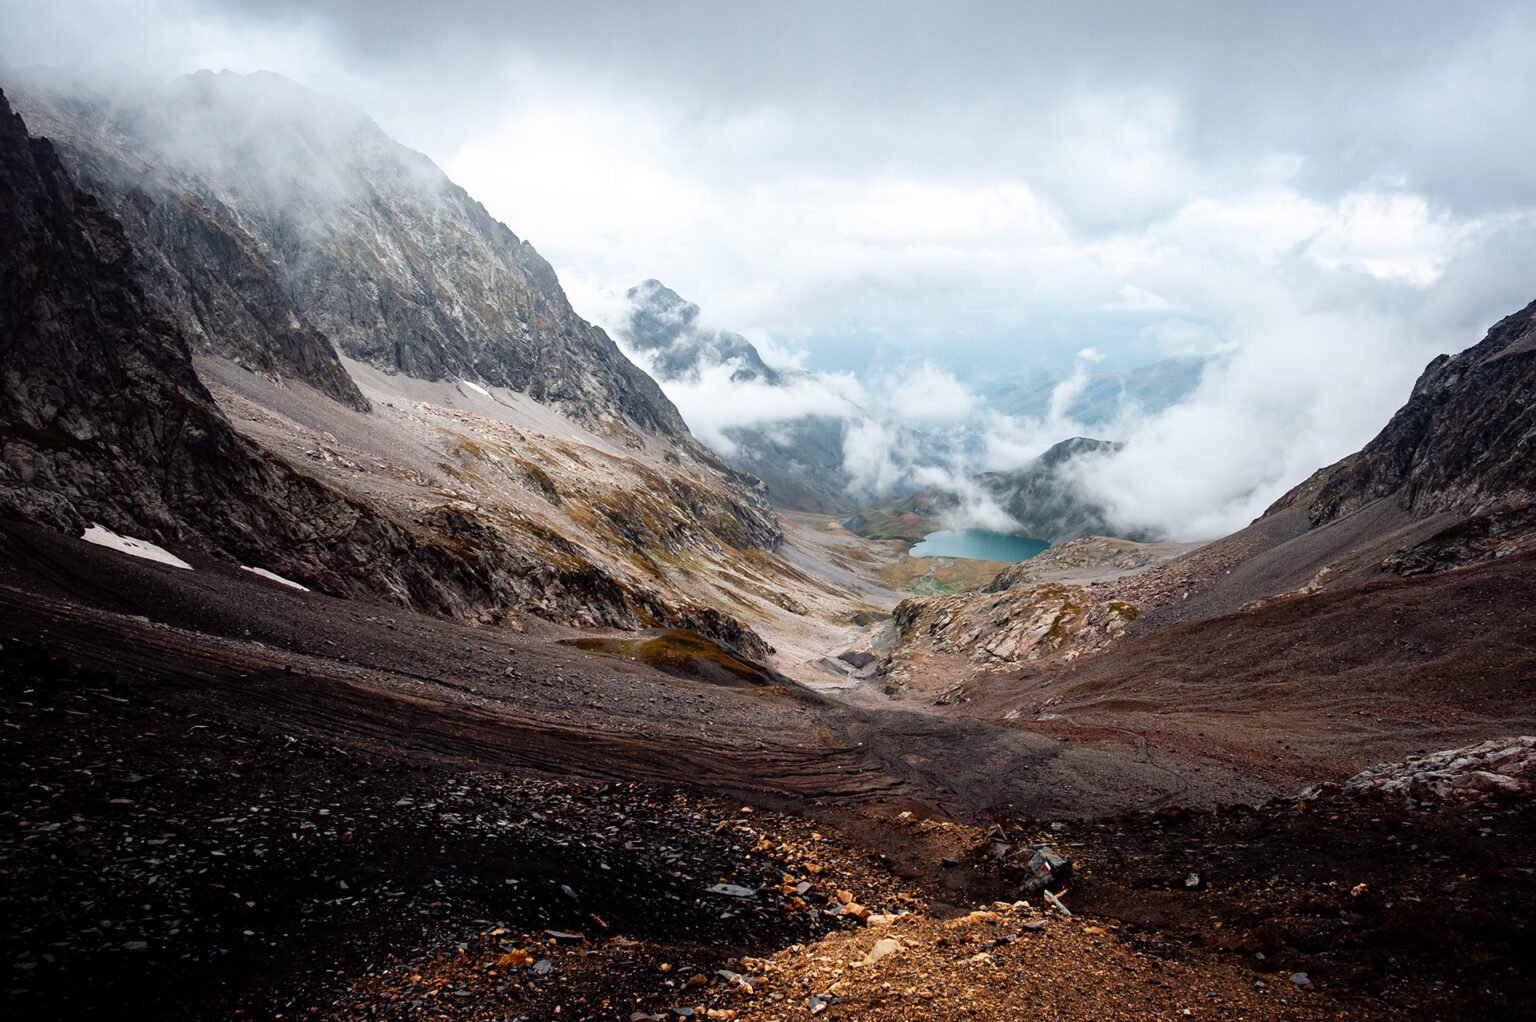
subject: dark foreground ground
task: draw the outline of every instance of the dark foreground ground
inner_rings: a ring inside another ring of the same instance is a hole
[[[49,551],[12,546],[0,573],[0,840],[0,1013],[9,1018],[765,1019],[1536,1018],[1529,921],[1536,906],[1536,814],[1525,800],[1419,809],[1335,793],[1203,812],[1179,808],[1128,760],[1010,730],[966,746],[962,724],[847,712],[774,677],[727,680],[706,669],[662,676],[644,665],[331,603],[319,616],[281,592],[188,581],[98,559],[44,584],[26,565]],[[1018,905],[1019,859],[994,856],[1044,838],[1079,863],[1061,913],[1039,902]],[[1107,800],[1121,768],[1125,787],[1147,789],[1118,810]],[[155,620],[170,614],[198,624],[193,632]]]
[[[8,641],[0,658],[0,749],[5,761],[0,856],[8,882],[0,895],[6,1014],[14,1018],[619,1018],[701,1008],[700,1017],[802,1018],[823,1002],[825,1018],[1019,1017],[1037,1007],[1043,1017],[1298,1018],[1512,1018],[1533,1016],[1531,912],[1536,908],[1536,815],[1528,804],[1485,803],[1430,812],[1341,796],[1205,812],[1168,809],[1097,822],[998,820],[1012,844],[1048,838],[1079,863],[1065,900],[1076,916],[992,904],[1016,899],[1017,867],[993,861],[994,840],[975,827],[907,815],[810,805],[797,814],[652,785],[554,780],[424,765],[259,729],[164,705],[138,686],[75,668],[34,644]],[[905,914],[876,929],[830,909],[843,890],[873,913]],[[864,968],[858,965],[882,938],[900,941],[900,950]]]

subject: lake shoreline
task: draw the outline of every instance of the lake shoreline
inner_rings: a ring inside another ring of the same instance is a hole
[[[990,561],[1012,564],[1027,560],[1050,548],[1050,544],[1044,540],[987,530],[965,529],[961,530],[942,530],[930,533],[908,551],[909,556],[916,558],[929,558],[944,557]]]

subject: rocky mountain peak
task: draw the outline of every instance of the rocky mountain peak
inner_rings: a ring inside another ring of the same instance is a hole
[[[621,338],[631,350],[641,355],[658,378],[664,381],[686,380],[697,381],[703,370],[729,365],[733,382],[759,381],[771,385],[783,383],[784,373],[766,364],[753,344],[740,334],[703,327],[697,323],[701,309],[652,277],[627,290],[625,295],[631,306],[628,319],[620,329]]]
[[[233,357],[278,375],[295,376],[356,407],[360,401],[330,349],[384,370],[426,380],[459,379],[521,391],[597,430],[637,443],[644,434],[692,445],[680,416],[653,381],[626,359],[607,335],[575,314],[548,263],[425,157],[391,140],[366,116],[276,75],[201,72],[163,84],[145,78],[106,91],[58,75],[19,73],[18,106],[34,130],[55,140],[69,169],[119,216],[152,272],[151,291],[211,353]],[[259,297],[229,283],[231,276],[262,279]]]
[[[1076,460],[1119,451],[1123,445],[1118,442],[1085,437],[1073,437],[1054,444],[1032,462],[1017,470],[985,473],[977,479],[997,502],[1019,525],[1023,533],[1058,544],[1089,535],[1124,535],[1109,519],[1105,509],[1085,496],[1070,472],[1070,465]],[[1137,534],[1122,538],[1143,539],[1148,537]]]
[[[1039,457],[1038,464],[1055,467],[1087,454],[1104,453],[1115,453],[1123,448],[1123,443],[1078,436],[1061,441],[1053,445]]]
[[[1395,495],[1404,508],[1419,517],[1446,511],[1475,515],[1499,507],[1527,506],[1536,501],[1536,306],[1535,302],[1494,325],[1480,343],[1454,356],[1441,355],[1431,362],[1417,381],[1408,401],[1365,448],[1328,470],[1307,511],[1313,525],[1326,524],[1380,498]]]

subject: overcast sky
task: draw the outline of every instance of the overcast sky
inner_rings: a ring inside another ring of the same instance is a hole
[[[1432,354],[1473,344],[1493,321],[1536,296],[1536,3],[1193,3],[526,3],[491,0],[429,5],[401,0],[153,0],[131,3],[0,0],[0,56],[14,64],[98,65],[117,60],[166,75],[203,67],[276,71],[364,108],[395,138],[426,153],[555,264],[579,308],[601,318],[606,296],[653,275],[702,306],[706,318],[824,370],[927,363],[966,380],[1008,366],[1071,366],[1075,352],[1092,346],[1112,370],[1170,354],[1227,352],[1227,368],[1206,381],[1194,420],[1126,424],[1152,463],[1211,444],[1211,471],[1225,479],[1247,462],[1246,498],[1223,522],[1371,436]],[[1187,518],[1222,495],[1203,492],[1167,512]]]

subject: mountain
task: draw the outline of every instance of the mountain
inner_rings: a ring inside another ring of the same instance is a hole
[[[1378,720],[1395,712],[1449,742],[1487,735],[1504,714],[1526,712],[1536,654],[1528,640],[1536,608],[1531,580],[1536,541],[1536,307],[1535,303],[1497,323],[1477,346],[1430,362],[1405,404],[1367,446],[1297,485],[1246,529],[1135,574],[1107,577],[1065,588],[1028,571],[1004,572],[986,594],[907,602],[896,610],[903,640],[889,665],[896,686],[945,687],[953,675],[933,671],[937,656],[999,677],[997,686],[978,682],[971,693],[993,713],[1065,714],[1126,729],[1159,726],[1139,708],[1229,705],[1233,714],[1300,721],[1307,706],[1323,703]],[[1400,729],[1374,728],[1355,733],[1354,740],[1385,751]],[[1027,701],[1008,694],[1020,670],[1031,676]],[[1249,725],[1232,720],[1232,742],[1250,742]]]
[[[9,242],[0,251],[0,338],[5,398],[0,427],[5,442],[0,499],[6,512],[79,534],[89,519],[138,535],[192,540],[339,592],[410,592],[415,605],[443,610],[491,604],[496,596],[482,578],[450,561],[442,550],[293,472],[235,432],[195,373],[187,340],[172,323],[157,315],[139,285],[137,262],[121,226],[92,195],[77,188],[48,142],[31,138],[0,93],[0,223]]]
[[[1306,510],[1313,527],[1331,523],[1377,500],[1389,498],[1418,519],[1451,512],[1480,521],[1519,514],[1536,502],[1536,317],[1535,303],[1495,324],[1481,343],[1453,357],[1444,355],[1431,362],[1417,382],[1408,402],[1364,449],[1329,469]],[[1294,501],[1283,497],[1276,509]]]
[[[1089,534],[1139,540],[1151,538],[1141,534],[1127,534],[1110,523],[1103,508],[1086,499],[1071,475],[1070,465],[1083,459],[1111,454],[1121,449],[1121,443],[1082,437],[1073,437],[1055,444],[1031,463],[1014,471],[985,473],[977,478],[977,482],[1018,525],[1018,532],[1057,545]]]
[[[1192,393],[1199,384],[1209,359],[1182,355],[1130,369],[1086,373],[1079,382],[1073,383],[1071,373],[1038,369],[1001,377],[980,387],[989,404],[1007,414],[1040,419],[1047,415],[1063,383],[1071,387],[1059,413],[1086,426],[1102,426],[1110,423],[1130,405],[1150,414],[1170,407]]]
[[[327,348],[383,370],[427,380],[459,379],[516,390],[632,445],[653,434],[682,442],[687,429],[654,382],[627,360],[606,335],[574,314],[548,263],[424,157],[392,141],[367,116],[276,75],[201,72],[163,84],[126,74],[109,87],[46,72],[16,73],[15,102],[35,132],[53,139],[69,168],[121,218],[149,271],[146,287],[203,349],[302,380],[354,407],[362,399]]]
[[[769,647],[753,630],[714,606],[756,607],[736,592],[740,557],[777,547],[781,533],[755,482],[733,472],[694,441],[665,397],[601,332],[575,319],[552,277],[519,291],[507,261],[494,272],[510,311],[481,310],[481,324],[542,308],[558,316],[517,335],[475,334],[479,383],[409,376],[464,364],[472,336],[460,333],[457,347],[407,332],[380,365],[338,357],[316,324],[346,307],[419,324],[411,309],[374,301],[393,285],[375,250],[348,264],[345,249],[310,250],[324,223],[300,225],[291,210],[266,210],[246,192],[258,182],[310,195],[292,167],[263,165],[284,149],[220,156],[213,136],[183,164],[149,164],[149,180],[104,176],[128,148],[85,131],[82,112],[65,135],[76,165],[111,187],[103,202],[74,183],[69,160],[9,120],[13,178],[8,254],[4,505],[7,512],[78,535],[85,522],[272,571],[332,594],[372,597],[461,618],[499,620],[530,614],[577,625],[692,627],[752,657],[766,656]],[[440,209],[384,201],[374,184],[362,198],[337,190],[327,208],[355,242],[357,209],[366,204],[402,244],[473,228],[462,193],[437,181]],[[256,88],[278,105],[308,96],[262,78],[247,82],[200,75],[173,90],[178,117],[191,102],[205,122],[226,92]],[[415,298],[445,306],[484,285],[487,263],[472,257],[457,266],[447,255],[430,270],[438,291]],[[119,123],[144,136],[161,115],[135,99],[109,118],[94,95],[77,108],[100,118],[108,136]],[[489,220],[480,239],[517,265],[536,268],[531,251]],[[284,304],[304,264],[332,283],[325,299]],[[489,381],[519,382],[528,366],[544,366],[545,375],[522,391]],[[230,253],[241,273],[202,262],[215,251]],[[763,596],[765,614],[782,613],[783,597]],[[299,324],[275,339],[273,323]],[[238,103],[223,113],[241,123]]]
[[[663,383],[697,383],[705,371],[728,369],[731,384],[752,384],[784,392],[811,377],[803,371],[769,366],[752,343],[738,334],[699,325],[700,309],[655,279],[648,279],[626,291],[627,312],[615,331],[627,349]],[[836,514],[853,508],[854,499],[849,492],[851,478],[844,467],[844,438],[848,425],[844,417],[812,413],[753,425],[727,425],[715,446],[727,464],[764,482],[774,504],[788,509]]]
[[[1085,498],[1073,477],[1071,467],[1075,461],[1116,452],[1122,444],[1079,436],[1058,442],[1018,470],[982,473],[971,480],[975,490],[968,494],[943,486],[933,486],[872,508],[863,509],[844,523],[849,530],[868,538],[918,541],[948,521],[966,520],[971,512],[967,508],[980,499],[989,502],[1014,522],[1009,531],[1057,545],[1089,535],[1108,536],[1140,541],[1152,538],[1141,534],[1127,535],[1109,523],[1103,508]]]
[[[645,355],[654,375],[662,381],[698,380],[703,369],[726,366],[730,368],[732,382],[759,381],[769,385],[779,385],[785,376],[764,362],[754,345],[742,336],[731,332],[703,328],[696,322],[701,310],[655,279],[647,279],[624,293],[631,309],[620,333],[629,348]]]
[[[1339,590],[1397,576],[1430,574],[1519,552],[1536,543],[1536,475],[1530,455],[1536,443],[1536,311],[1535,303],[1495,324],[1480,343],[1456,355],[1439,355],[1421,374],[1408,399],[1377,436],[1360,451],[1322,469],[1280,498],[1252,526],[1207,548],[1206,557],[1227,561],[1223,575],[1192,595],[1181,615],[1234,609],[1256,598],[1299,591]]]

